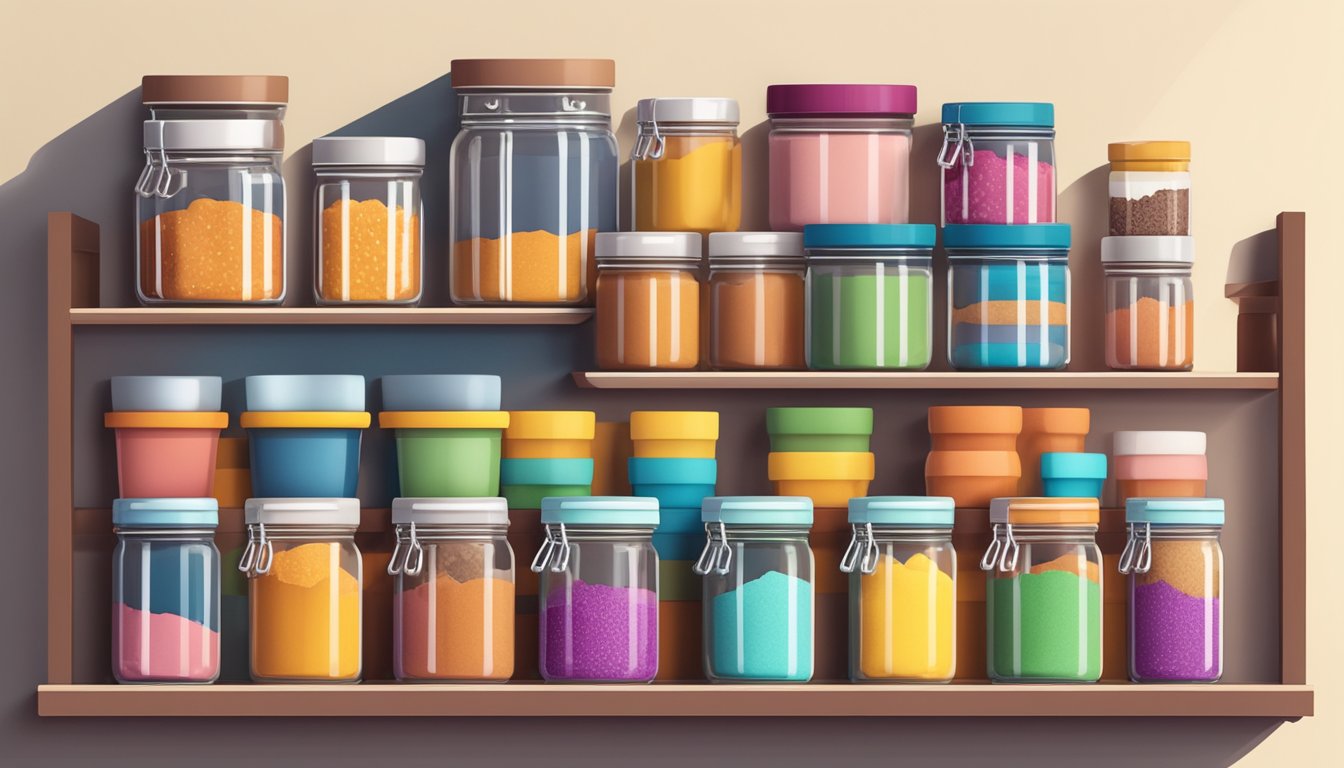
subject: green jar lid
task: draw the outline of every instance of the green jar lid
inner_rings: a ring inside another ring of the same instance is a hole
[[[800,434],[807,435],[871,435],[873,431],[873,409],[864,407],[779,407],[766,409],[767,432],[772,435]]]

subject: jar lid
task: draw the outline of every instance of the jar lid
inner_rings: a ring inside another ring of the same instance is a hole
[[[850,499],[848,509],[848,522],[857,525],[865,524],[921,528],[952,528],[955,518],[955,503],[951,497],[933,496],[876,496]]]
[[[1225,504],[1223,499],[1217,498],[1131,498],[1126,501],[1126,522],[1131,523],[1147,523],[1157,526],[1169,525],[1174,526],[1222,526],[1225,521]]]
[[[510,426],[510,413],[502,411],[385,411],[379,413],[379,427],[385,429],[497,429],[502,430]]]
[[[242,150],[271,151],[282,151],[284,143],[283,123],[277,120],[241,119],[193,119],[189,120],[146,120],[143,125],[144,148],[148,150],[181,151]]]
[[[1166,263],[1177,265],[1192,265],[1194,261],[1194,238],[1190,236],[1150,236],[1104,236],[1101,241],[1101,260],[1102,264]]]
[[[568,88],[591,89],[610,89],[614,87],[615,75],[615,61],[610,59],[457,59],[450,62],[452,86],[455,90],[478,88],[489,89],[513,88],[536,89],[559,89]]]
[[[702,458],[660,457],[630,457],[627,462],[628,481],[633,485],[690,485],[713,486],[717,479],[717,459]]]
[[[542,499],[541,520],[542,524],[562,524],[570,526],[655,528],[659,523],[659,504],[657,499],[644,497],[592,496],[588,497],[547,497]]]
[[[1195,431],[1118,431],[1114,433],[1113,456],[1151,455],[1205,455],[1207,448],[1207,433]]]
[[[875,458],[872,452],[770,452],[767,457],[767,473],[769,481],[790,480],[872,480],[875,475]]]
[[[219,411],[221,407],[222,378],[217,376],[116,376],[111,378],[111,398],[113,411],[170,412],[204,412]]]
[[[990,509],[990,523],[1009,523],[1015,525],[1098,525],[1100,515],[1098,498],[1005,497],[992,499]]]
[[[948,224],[943,231],[943,241],[945,249],[1019,249],[1068,250],[1071,244],[1071,225],[1064,223],[1002,225],[992,224]]]
[[[1042,477],[1046,479],[1105,479],[1107,475],[1107,455],[1102,453],[1060,452],[1046,452],[1040,456],[1040,468]]]
[[[595,463],[593,458],[502,458],[500,462],[500,482],[504,485],[561,485],[565,486],[584,485],[591,485],[593,479]]]
[[[596,235],[595,255],[599,266],[604,262],[615,264],[626,262],[669,262],[693,264],[701,261],[701,235],[697,233],[683,232],[654,233],[650,232],[603,232]]]
[[[1020,477],[1022,473],[1020,457],[1015,451],[963,451],[935,450],[927,454],[925,468],[926,476],[935,477]]]
[[[636,119],[638,123],[709,123],[737,125],[740,121],[740,109],[737,100],[729,98],[683,97],[660,97],[642,99],[637,102]]]
[[[770,117],[837,116],[913,116],[917,111],[917,88],[912,85],[884,84],[775,84],[767,87],[766,110]]]
[[[371,425],[371,415],[366,412],[296,411],[264,411],[262,412],[244,412],[240,417],[240,426],[245,429],[364,429]]]
[[[268,375],[252,375],[245,377],[245,402],[249,411],[326,411],[349,412],[366,410],[365,381],[363,375],[347,374],[272,374]]]
[[[931,434],[1019,434],[1022,430],[1024,418],[1024,409],[1019,406],[970,406],[932,406],[928,408],[928,429]]]
[[[263,75],[147,75],[142,78],[142,103],[149,107],[176,105],[255,107],[284,106],[288,100],[288,80],[287,76]]]
[[[395,498],[392,503],[391,520],[393,525],[413,524],[420,525],[455,525],[459,526],[508,525],[509,521],[507,500],[501,497],[461,497],[457,498]]]
[[[717,440],[719,436],[719,412],[681,411],[635,411],[630,414],[630,432],[632,440]]]
[[[105,414],[105,427],[113,429],[130,428],[173,429],[209,429],[222,430],[228,426],[228,412],[179,412],[157,411],[142,412],[132,411],[114,411]]]
[[[804,246],[807,250],[828,248],[921,249],[931,250],[936,242],[936,227],[931,224],[811,224],[804,227]]]
[[[112,510],[112,522],[115,527],[154,528],[180,528],[213,527],[218,525],[218,501],[213,498],[127,498],[114,500]]]
[[[1053,103],[1013,102],[953,102],[942,105],[941,122],[945,124],[959,124],[969,126],[1017,126],[1035,128],[1053,128],[1055,123]]]
[[[791,263],[802,264],[804,259],[803,234],[796,232],[713,232],[708,236],[708,252],[711,265],[717,261],[724,264],[761,263]]]
[[[874,415],[873,409],[868,407],[773,407],[766,410],[767,433],[771,435],[871,435],[873,431]]]
[[[245,524],[250,525],[260,524],[286,526],[340,526],[357,527],[360,522],[360,500],[355,498],[254,498],[246,500],[244,510]]]
[[[1191,158],[1191,144],[1187,141],[1138,141],[1112,143],[1108,145],[1108,161],[1113,162],[1177,162],[1189,162]]]
[[[509,425],[504,434],[505,439],[514,440],[535,439],[590,440],[595,438],[596,413],[591,411],[510,411],[509,416]]]
[[[424,167],[426,151],[424,139],[409,137],[380,137],[328,136],[314,139],[312,143],[312,163],[314,167],[331,166],[379,166]]]
[[[405,374],[383,376],[381,380],[383,406],[388,411],[431,411],[440,410],[463,411],[499,411],[501,403],[501,377],[497,375],[475,374]]]
[[[707,523],[722,523],[726,525],[761,526],[811,526],[813,522],[813,500],[807,497],[773,496],[726,496],[722,497],[708,497],[703,500],[701,510],[701,521]]]

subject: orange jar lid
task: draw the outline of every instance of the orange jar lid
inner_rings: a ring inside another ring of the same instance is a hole
[[[415,428],[446,429],[506,429],[510,424],[510,413],[503,411],[384,411],[379,414],[379,427],[386,429]]]
[[[1017,434],[1021,432],[1023,420],[1023,409],[1018,406],[932,406],[928,412],[928,425],[930,434]]]
[[[1099,504],[1097,498],[1043,497],[1014,497],[991,499],[990,523],[1008,523],[1013,525],[1070,526],[1098,525],[1100,514]]]
[[[1191,157],[1191,146],[1189,141],[1141,141],[1112,143],[1108,145],[1108,157],[1113,171],[1132,171],[1173,172],[1188,171]]]
[[[172,428],[195,429],[225,429],[228,424],[228,414],[224,412],[140,412],[123,411],[105,413],[105,428]]]
[[[240,426],[246,429],[271,428],[298,429],[323,428],[346,429],[361,429],[369,427],[371,422],[370,414],[365,412],[293,411],[266,411],[264,412],[244,412],[240,418]]]
[[[926,475],[936,477],[1020,477],[1022,472],[1020,457],[1015,451],[931,451],[926,460]]]

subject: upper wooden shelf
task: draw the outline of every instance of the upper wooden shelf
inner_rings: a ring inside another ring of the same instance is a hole
[[[70,318],[73,325],[158,325],[169,326],[212,325],[572,325],[584,322],[592,316],[593,310],[586,308],[411,307],[138,307],[116,308],[71,308]]]
[[[865,389],[952,390],[1007,389],[1096,390],[1110,389],[1131,390],[1276,390],[1279,386],[1279,373],[1195,372],[1014,372],[692,372],[575,372],[572,377],[580,387],[599,389]]]

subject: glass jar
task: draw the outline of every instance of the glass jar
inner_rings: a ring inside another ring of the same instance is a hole
[[[1129,675],[1134,682],[1216,682],[1222,674],[1223,613],[1222,609],[1223,555],[1219,539],[1225,514],[1223,499],[1149,499],[1129,499],[1126,504],[1128,538],[1118,569],[1129,577]]]
[[[1096,539],[1100,509],[1096,498],[1020,498],[993,498],[990,509],[993,538],[979,565],[988,574],[986,588],[987,624],[987,671],[993,682],[1095,682],[1100,678],[1102,658],[1102,558]]]
[[[944,243],[949,261],[948,360],[955,369],[1063,369],[1070,360],[1070,286],[1068,257],[1071,233],[1068,223],[1024,226],[950,225],[944,229]]]
[[[903,224],[909,222],[909,168],[913,120],[917,107],[917,91],[913,85],[856,85],[795,84],[768,86],[766,98],[770,121],[769,150],[769,219],[772,230],[801,231],[805,225],[825,223],[850,224]]]
[[[359,499],[273,499],[249,498],[244,509],[248,540],[237,568],[249,577],[250,639],[251,678],[257,682],[352,682],[360,679],[362,668],[362,561],[353,538],[360,521]]]
[[[544,680],[567,682],[650,682],[658,670],[659,633],[658,614],[658,558],[652,543],[652,532],[660,523],[656,499],[632,497],[552,497],[543,499],[541,521],[545,528],[545,541],[530,566],[539,575],[539,668]]]
[[[807,365],[812,370],[922,370],[930,364],[932,347],[932,249],[936,240],[936,228],[927,224],[901,225],[808,225],[804,234],[807,253]]]
[[[701,518],[707,535],[707,544],[693,567],[703,578],[703,642],[706,677],[712,682],[808,682],[813,675],[814,601],[814,561],[808,538],[813,520],[812,500],[805,497],[767,496],[763,497],[711,497],[704,499]]]
[[[718,370],[746,370],[761,369],[796,370],[804,367],[805,265],[802,236],[797,233],[752,233],[716,232],[709,236],[709,301],[710,327],[709,364]]]
[[[114,676],[119,683],[214,683],[220,672],[220,555],[213,541],[218,521],[218,506],[214,498],[193,499],[116,499],[113,504],[113,526],[118,540],[113,554],[111,651]]]
[[[597,331],[597,366],[607,370],[665,369],[680,370],[696,368],[700,361],[700,292],[701,236],[697,233],[630,233],[605,233],[597,235],[597,259],[598,265],[596,325]]]
[[[1145,141],[1137,142],[1112,143],[1107,147],[1110,163],[1109,186],[1109,235],[1114,236],[1185,236],[1190,234],[1190,204],[1191,178],[1189,168],[1191,149],[1188,141]]]
[[[739,107],[736,100],[723,98],[652,98],[639,100],[636,108],[637,134],[631,157],[633,178],[632,199],[635,231],[694,231],[704,235],[717,231],[737,231],[741,217],[741,146],[738,139]]]
[[[840,571],[849,574],[849,672],[853,682],[949,682],[955,675],[956,641],[956,555],[951,538],[954,519],[954,501],[948,497],[871,497],[851,499],[848,506],[853,536],[840,564]]]
[[[425,159],[425,143],[422,139],[405,137],[324,137],[313,140],[312,149],[315,178],[315,297],[318,304],[380,304],[413,305],[419,302],[422,291],[422,263],[423,222],[420,185]]]
[[[1054,107],[1050,103],[972,102],[944,104],[942,110],[944,141],[937,161],[942,170],[942,224],[1029,224],[1056,222],[1056,184],[1054,138]]]
[[[507,681],[514,670],[514,624],[515,604],[514,555],[507,540],[508,504],[503,498],[394,498],[391,513],[397,541],[386,570],[393,579],[393,665],[396,678],[403,681]]]
[[[1192,278],[1194,247],[1192,237],[1145,236],[1121,237],[1112,236],[1101,239],[1101,260],[1104,272],[1106,355],[1107,366],[1114,369],[1153,370],[1190,370],[1193,366],[1194,326],[1195,313]]]
[[[590,305],[595,271],[593,253],[595,233],[617,229],[618,150],[610,119],[609,95],[614,83],[614,61],[591,59],[488,59],[452,61],[453,88],[457,91],[461,127],[452,144],[450,160],[450,243],[451,298],[458,304]]]

